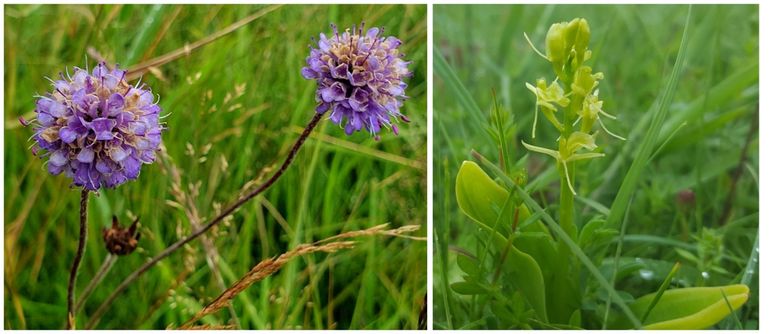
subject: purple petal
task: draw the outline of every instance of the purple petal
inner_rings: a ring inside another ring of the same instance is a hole
[[[303,67],[301,71],[302,76],[306,79],[314,79],[318,77],[318,73],[308,67]]]
[[[338,79],[347,79],[348,69],[348,65],[344,63],[336,67],[331,71],[332,77]]]
[[[54,84],[55,89],[59,91],[64,93],[68,93],[69,92],[71,88],[69,83],[67,81],[61,80],[57,80]]]
[[[107,187],[112,188],[123,183],[127,181],[127,179],[123,172],[119,171],[114,171],[116,172],[111,173],[107,179]]]
[[[124,172],[126,176],[131,179],[135,179],[139,174],[141,166],[141,162],[137,159],[131,156],[124,159],[121,163]]]
[[[354,129],[350,122],[348,122],[345,126],[345,131],[346,135],[350,135],[352,134]]]
[[[83,163],[91,163],[94,159],[94,151],[90,148],[86,147],[82,149],[81,150],[77,156],[77,160]]]
[[[335,82],[335,83],[321,91],[322,98],[324,102],[343,101],[346,97],[346,91],[344,86],[340,82]]]
[[[114,137],[112,131],[115,126],[117,122],[115,120],[106,118],[98,118],[89,123],[89,128],[93,130],[96,134],[96,140],[110,140]]]
[[[355,88],[354,92],[348,100],[349,103],[352,109],[358,111],[365,111],[369,97],[369,93],[364,90],[360,88]]]
[[[67,156],[65,152],[65,151],[60,150],[56,150],[51,153],[49,160],[49,165],[60,166],[60,167],[66,165],[68,162]]]
[[[122,95],[118,93],[115,93],[110,96],[108,101],[107,104],[108,110],[107,115],[110,116],[114,116],[118,114],[122,109],[124,105],[124,99]]]
[[[39,113],[37,117],[38,122],[43,126],[46,127],[52,126],[54,124],[55,120],[53,117],[46,113]]]
[[[102,160],[98,160],[96,163],[96,170],[103,174],[108,174],[112,172],[113,170],[109,164],[106,161]]]
[[[128,155],[128,152],[125,150],[120,146],[114,146],[108,149],[108,154],[111,159],[116,162],[120,162],[124,160]]]
[[[375,38],[379,32],[379,28],[375,27],[374,27],[372,28],[371,28],[367,31],[366,36],[370,38]]]
[[[320,103],[315,109],[317,113],[323,113],[329,110],[330,106],[330,104],[328,103]]]
[[[344,113],[343,109],[345,108],[338,104],[339,105],[335,106],[334,111],[331,113],[330,118],[331,121],[336,124],[340,124],[342,120]]]
[[[59,131],[59,136],[61,140],[65,143],[71,143],[76,140],[78,136],[76,132],[69,128],[70,127],[64,126],[66,127],[62,127]]]
[[[355,70],[353,73],[348,73],[348,79],[353,86],[362,86],[366,85],[367,81],[367,76],[365,72]]]
[[[48,172],[53,175],[56,175],[61,174],[65,167],[63,166],[58,166],[50,163],[48,165]]]
[[[48,109],[48,113],[52,116],[56,118],[59,118],[64,117],[66,111],[66,107],[62,104],[56,101],[51,101],[50,108]]]
[[[73,82],[79,86],[81,86],[85,85],[86,78],[88,77],[88,73],[84,70],[76,67],[75,70],[74,74],[72,78]]]

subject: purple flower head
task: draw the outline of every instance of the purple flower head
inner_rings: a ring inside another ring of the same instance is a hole
[[[406,66],[410,63],[402,59],[403,55],[399,53],[400,40],[394,37],[383,37],[383,29],[371,28],[365,31],[363,22],[359,27],[354,26],[340,33],[336,26],[332,24],[333,35],[328,37],[322,33],[315,49],[311,46],[310,55],[306,58],[307,66],[300,71],[305,79],[313,79],[317,81],[316,100],[318,104],[316,111],[320,113],[331,112],[329,117],[335,124],[344,125],[346,135],[364,129],[379,139],[377,135],[383,127],[389,127],[397,135],[399,130],[394,122],[398,119],[409,121],[399,110],[406,97],[405,92],[407,85],[403,80],[411,74]]]
[[[49,172],[54,175],[62,173],[73,179],[73,185],[94,191],[102,187],[113,188],[129,180],[137,179],[142,164],[152,163],[161,140],[162,126],[159,121],[160,107],[155,103],[153,93],[143,85],[130,86],[125,78],[126,71],[116,68],[111,70],[101,62],[90,74],[85,70],[76,67],[72,76],[60,74],[61,79],[53,82],[53,91],[38,98],[35,112],[37,116],[34,125],[35,133],[32,138],[37,143],[32,152],[48,159],[47,164]],[[38,153],[40,148],[46,152]]]

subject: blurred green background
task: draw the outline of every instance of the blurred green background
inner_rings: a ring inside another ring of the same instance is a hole
[[[347,138],[336,125],[324,120],[306,144],[286,174],[268,191],[246,204],[228,221],[206,234],[214,247],[207,249],[218,264],[210,267],[200,239],[161,262],[128,288],[107,311],[97,328],[161,329],[181,324],[261,260],[278,255],[302,243],[312,242],[343,232],[389,223],[396,227],[408,224],[426,224],[426,149],[426,6],[378,5],[346,6],[339,5],[319,6],[299,5],[282,7],[177,60],[152,69],[142,78],[161,98],[162,114],[171,114],[162,140],[174,164],[164,167],[159,163],[144,166],[139,179],[91,198],[87,247],[78,282],[78,293],[96,273],[106,254],[101,238],[101,228],[107,226],[113,213],[126,225],[136,216],[142,217],[140,249],[130,256],[120,258],[80,312],[78,328],[124,277],[149,258],[191,231],[191,207],[203,218],[212,216],[216,209],[236,199],[243,184],[276,167],[314,113],[314,83],[300,77],[312,38],[330,31],[330,22],[345,27],[365,21],[368,26],[385,26],[387,34],[399,37],[414,77],[408,80],[407,100],[402,110],[413,122],[401,127],[401,135],[384,134],[379,142],[362,132]],[[42,161],[29,154],[31,129],[18,126],[18,116],[31,117],[36,95],[52,89],[45,77],[55,78],[67,66],[92,67],[100,57],[125,68],[189,45],[267,6],[151,5],[9,5],[5,7],[5,150],[5,301],[5,329],[64,328],[67,277],[77,242],[78,190],[70,189],[67,177],[47,175]],[[246,290],[233,301],[233,313],[224,310],[203,319],[203,324],[232,324],[236,318],[242,328],[368,328],[379,329],[416,328],[426,289],[426,242],[397,238],[371,237],[360,239],[356,248],[332,254],[307,255],[292,261],[279,272]],[[183,199],[171,193],[175,185],[187,195]],[[168,172],[175,167],[181,175],[175,182]],[[425,227],[417,235],[426,235]]]
[[[454,190],[455,177],[462,160],[469,160],[472,148],[498,162],[497,140],[490,132],[494,90],[503,113],[508,116],[506,141],[512,146],[513,159],[528,171],[533,188],[532,195],[555,216],[558,209],[558,181],[552,158],[539,154],[527,154],[520,140],[555,149],[556,132],[541,115],[536,140],[530,138],[536,97],[525,88],[525,81],[534,84],[538,78],[555,79],[550,64],[531,50],[523,35],[526,31],[537,48],[544,52],[545,34],[552,23],[583,17],[590,23],[592,58],[586,64],[605,75],[599,86],[605,111],[619,118],[604,122],[612,132],[630,138],[624,143],[600,131],[596,141],[607,157],[580,164],[576,178],[578,226],[597,214],[601,216],[612,203],[650,120],[644,116],[652,112],[669,78],[678,51],[687,15],[687,6],[588,5],[571,6],[535,5],[438,5],[434,7],[434,174],[434,281],[434,328],[488,328],[496,322],[471,297],[457,295],[448,286],[462,279],[456,260],[458,252],[478,253],[482,235],[456,205]],[[689,49],[673,100],[656,146],[659,151],[644,171],[629,214],[627,236],[620,258],[638,273],[616,284],[616,288],[636,297],[656,290],[675,261],[684,264],[675,286],[718,285],[738,282],[756,268],[747,265],[758,229],[758,138],[755,121],[758,117],[758,5],[728,6],[693,6]],[[758,281],[755,274],[750,282],[752,297],[739,314],[743,328],[756,328],[758,321]],[[677,197],[689,190],[695,194],[694,204],[678,204]]]

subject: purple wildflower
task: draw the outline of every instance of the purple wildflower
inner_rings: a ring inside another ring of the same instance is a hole
[[[40,149],[47,151],[42,157],[48,156],[48,171],[55,176],[62,173],[73,179],[73,184],[95,192],[102,187],[113,188],[129,180],[137,178],[142,164],[152,163],[161,140],[162,126],[159,122],[160,107],[155,103],[153,93],[142,85],[131,86],[125,79],[126,71],[116,68],[110,71],[104,63],[100,63],[90,74],[85,70],[76,67],[72,76],[60,74],[61,79],[53,82],[54,90],[37,100],[35,132],[33,138]],[[37,147],[33,147],[33,153],[37,153]]]
[[[310,55],[306,58],[307,66],[300,71],[305,79],[315,79],[318,84],[316,95],[317,106],[316,111],[321,114],[331,110],[329,118],[336,124],[340,124],[346,119],[345,132],[349,135],[364,128],[376,137],[383,127],[391,127],[394,133],[398,135],[398,127],[392,121],[399,118],[408,123],[407,118],[398,111],[406,98],[405,91],[407,84],[402,80],[411,75],[407,67],[409,63],[403,60],[398,50],[401,41],[395,37],[382,37],[383,29],[373,27],[364,33],[364,23],[359,27],[353,26],[340,34],[336,26],[332,24],[333,36],[328,38],[322,33],[317,43],[318,48],[311,48]]]

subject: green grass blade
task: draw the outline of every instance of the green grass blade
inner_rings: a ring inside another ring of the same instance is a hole
[[[672,101],[673,95],[682,72],[683,64],[685,60],[689,38],[690,22],[692,7],[689,5],[685,26],[675,64],[659,104],[659,108],[656,112],[635,158],[623,181],[616,197],[612,204],[608,218],[608,222],[611,226],[619,224],[621,218],[633,192],[637,189],[637,185],[644,169],[648,164],[648,160],[657,141],[662,125]]]
[[[153,35],[158,29],[163,21],[160,19],[163,12],[164,6],[160,4],[153,5],[142,24],[138,30],[138,34],[134,40],[134,41],[126,56],[125,61],[126,66],[135,64],[138,59],[137,59],[142,53],[150,42]]]
[[[743,328],[737,315],[736,310],[734,310],[727,297],[723,290],[719,290],[726,304],[730,311],[730,318],[728,318],[728,324],[726,329],[732,329],[733,327],[733,323],[737,325],[739,330],[743,330]]]
[[[682,265],[678,262],[674,264],[674,265],[664,281],[659,288],[655,296],[652,301],[647,308],[641,320],[643,324],[644,323],[653,309],[669,286],[673,278],[679,270]],[[729,307],[729,301],[728,304]]]
[[[434,46],[433,58],[434,70],[437,76],[442,79],[444,83],[448,85],[449,89],[454,93],[463,109],[465,109],[465,113],[471,115],[478,124],[478,128],[483,128],[483,122],[481,110],[471,96],[468,90],[463,84],[441,53],[439,47]]]
[[[625,234],[628,223],[629,210],[627,208],[626,214],[622,223],[620,233],[618,237],[618,243],[616,248],[616,252],[614,258],[613,270],[611,278],[611,284],[614,288],[616,279],[620,256],[621,256]],[[606,329],[607,324],[609,316],[610,306],[610,300],[607,300],[606,308],[603,322],[602,329]],[[628,206],[630,208],[633,202],[633,198],[629,201]],[[640,322],[644,322],[643,318]]]

